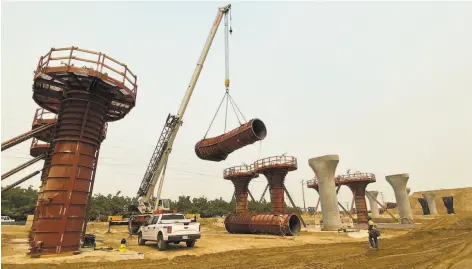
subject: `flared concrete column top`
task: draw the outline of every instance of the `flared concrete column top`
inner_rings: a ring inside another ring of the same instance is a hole
[[[337,165],[339,162],[339,156],[337,155],[326,155],[322,156],[309,159],[308,162],[309,166],[312,168],[316,175],[319,180],[323,180],[323,178],[326,173],[330,174],[332,173],[334,177],[334,175]]]
[[[409,174],[405,173],[403,173],[401,174],[390,175],[386,176],[387,183],[388,182],[394,189],[399,188],[405,188],[406,190],[406,185],[409,178]]]

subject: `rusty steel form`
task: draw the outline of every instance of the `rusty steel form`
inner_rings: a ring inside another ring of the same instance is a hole
[[[250,181],[254,178],[256,178],[260,175],[254,172],[254,164],[247,166],[248,165],[235,166],[224,170],[223,175],[224,179],[231,180],[235,188],[236,206],[236,213],[243,213],[248,211],[248,195],[249,191],[248,188]]]
[[[301,228],[300,218],[295,214],[283,214],[257,213],[245,212],[247,213],[234,213],[230,214],[226,217],[224,222],[226,230],[230,233],[243,234],[268,234],[292,236],[299,235]]]
[[[33,97],[37,104],[51,112],[58,114],[51,143],[50,160],[46,160],[42,175],[43,183],[40,190],[35,216],[37,221],[33,221],[34,230],[32,234],[30,254],[35,255],[39,253],[52,254],[78,250],[83,232],[86,226],[86,212],[93,187],[100,145],[106,134],[107,122],[121,119],[134,107],[137,93],[136,77],[125,65],[102,53],[85,50],[74,47],[53,49],[40,59],[34,76]],[[112,67],[113,63],[119,67]]]
[[[226,159],[229,154],[243,147],[264,139],[267,135],[267,130],[265,124],[259,119],[252,119],[246,123],[222,135],[216,137],[203,139],[195,144],[195,150],[196,154],[200,159],[219,162]]]
[[[375,175],[371,173],[363,173],[357,172],[352,174],[342,175],[337,176],[336,178],[341,185],[345,185],[349,187],[353,193],[357,215],[357,222],[360,224],[367,224],[368,220],[367,219],[368,214],[366,201],[365,198],[366,193],[365,191],[368,184],[376,181]]]
[[[285,178],[288,172],[296,170],[298,167],[296,158],[291,156],[275,156],[257,160],[259,161],[254,162],[254,171],[259,174],[264,174],[268,181],[270,194],[271,195],[272,213],[282,214],[285,212],[284,189],[285,191],[284,184]]]

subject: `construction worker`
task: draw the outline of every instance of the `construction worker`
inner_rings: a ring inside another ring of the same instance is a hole
[[[378,249],[378,239],[377,239],[380,234],[377,230],[377,226],[372,219],[371,216],[368,216],[368,227],[369,241],[372,249]]]
[[[126,239],[124,238],[123,238],[120,243],[120,247],[119,250],[120,252],[124,252],[126,251],[127,243]]]

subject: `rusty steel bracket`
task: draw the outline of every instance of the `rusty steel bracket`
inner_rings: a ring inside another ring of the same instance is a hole
[[[269,187],[269,184],[267,184],[266,187],[263,192],[259,201],[260,204],[264,199],[265,201],[265,198],[264,197]]]
[[[254,203],[255,201],[255,200],[252,194],[248,188],[248,193],[251,198]]]

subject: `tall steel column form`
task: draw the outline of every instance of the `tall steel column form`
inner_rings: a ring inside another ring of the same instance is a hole
[[[338,205],[338,201],[336,193],[335,178],[335,171],[339,161],[339,155],[327,155],[314,158],[308,160],[308,164],[313,170],[316,176],[318,185],[323,219],[323,230],[338,230],[341,226],[340,215]]]
[[[51,143],[50,164],[45,166],[44,175],[44,183],[41,188],[36,211],[37,219],[32,237],[32,246],[30,251],[31,255],[60,253],[74,251],[80,248],[82,235],[86,225],[86,213],[94,182],[100,146],[106,132],[106,122],[119,120],[129,113],[135,104],[137,90],[136,77],[127,66],[104,54],[74,47],[53,49],[40,59],[34,77],[33,98],[38,105],[47,110],[57,114],[57,118]]]
[[[409,178],[409,174],[403,173],[405,174],[398,174],[386,176],[386,179],[392,187],[394,191],[396,199],[398,209],[400,217],[400,222],[403,224],[409,224],[413,223],[413,216],[406,188],[407,183]]]
[[[366,191],[367,195],[368,193],[367,197],[369,201],[370,206],[372,215],[373,218],[377,218],[381,216],[380,215],[378,205],[376,200],[378,196],[379,192],[377,191]]]
[[[235,213],[244,213],[248,212],[248,192],[249,192],[248,188],[250,181],[254,178],[258,177],[258,174],[254,172],[254,165],[247,166],[242,164],[241,166],[237,166],[225,169],[223,173],[224,179],[231,180],[235,188],[236,206]]]
[[[254,163],[254,171],[259,174],[264,174],[268,181],[270,194],[271,196],[272,213],[277,214],[285,214],[285,207],[284,194],[285,190],[284,185],[285,178],[288,172],[296,170],[298,167],[296,158],[291,156],[273,156],[275,157],[270,157],[259,160]]]
[[[431,215],[437,215],[438,213],[436,205],[436,201],[435,200],[436,194],[434,193],[424,193],[423,196],[426,201],[428,205],[429,210]]]
[[[376,181],[375,175],[371,173],[365,173],[355,172],[357,173],[337,176],[338,180],[341,185],[345,185],[349,187],[353,193],[356,208],[357,216],[357,222],[360,224],[367,224],[367,218],[368,214],[367,210],[367,206],[365,198],[365,191],[368,184]]]

